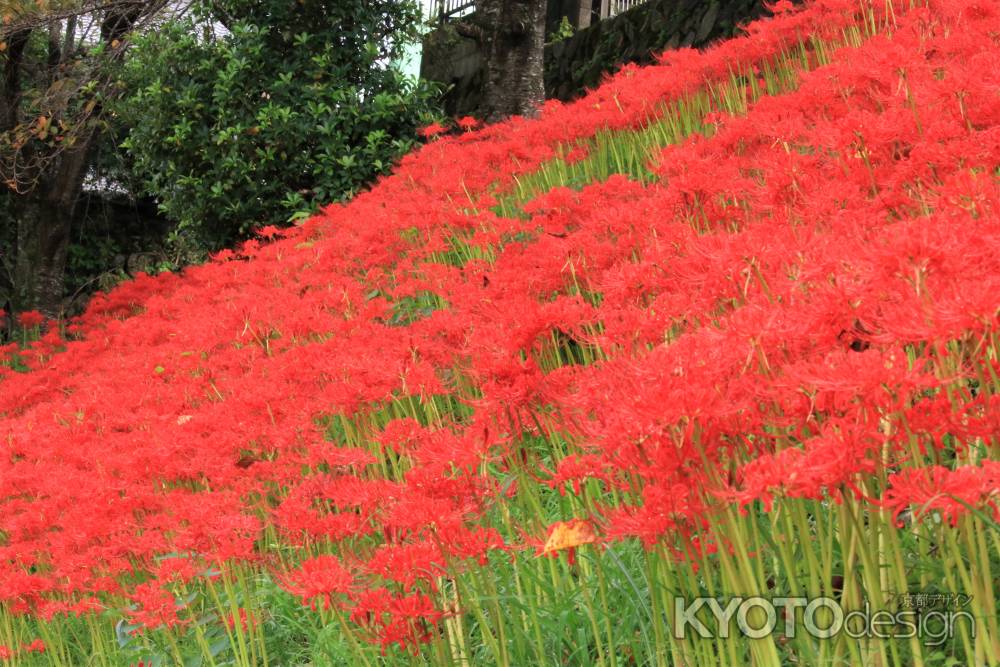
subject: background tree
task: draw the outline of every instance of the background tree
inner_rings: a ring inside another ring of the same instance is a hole
[[[116,109],[131,130],[125,143],[138,174],[156,197],[163,212],[177,224],[174,242],[221,247],[262,225],[283,223],[308,214],[319,204],[346,199],[391,167],[394,160],[415,145],[416,128],[431,118],[436,95],[428,86],[405,79],[393,65],[406,41],[414,38],[420,15],[416,4],[407,0],[206,0],[195,3],[193,13],[141,38],[126,64],[122,81],[129,94]]]
[[[5,229],[0,234],[5,250],[0,257],[0,292],[16,311],[36,308],[54,318],[63,310],[64,278],[73,215],[87,171],[89,157],[104,128],[104,102],[113,89],[116,66],[126,48],[130,34],[145,27],[163,7],[162,0],[88,0],[66,4],[51,4],[46,0],[0,3],[0,177],[4,184],[0,207]]]
[[[477,0],[475,13],[467,20],[456,22],[456,29],[462,35],[476,39],[480,44],[485,61],[486,75],[484,91],[483,114],[485,119],[492,122],[514,115],[533,116],[545,99],[544,82],[544,56],[546,0]]]

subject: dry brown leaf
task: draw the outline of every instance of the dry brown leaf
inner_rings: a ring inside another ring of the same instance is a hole
[[[574,548],[584,544],[595,543],[598,539],[592,524],[588,521],[580,519],[574,519],[564,522],[557,522],[549,528],[548,537],[540,555],[546,555],[557,551]]]

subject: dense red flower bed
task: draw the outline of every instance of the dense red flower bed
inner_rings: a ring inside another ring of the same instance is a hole
[[[521,545],[477,518],[505,492],[483,469],[515,460],[522,435],[561,432],[577,452],[536,474],[566,492],[590,477],[642,500],[596,513],[603,538],[711,547],[701,535],[711,504],[857,493],[855,478],[881,460],[939,447],[944,434],[958,442],[994,441],[1000,428],[996,398],[974,391],[975,381],[1000,369],[979,350],[996,337],[1000,302],[1000,72],[1000,14],[992,1],[938,0],[896,14],[893,32],[837,53],[832,64],[802,75],[797,91],[759,100],[744,117],[713,114],[716,133],[669,148],[656,161],[660,182],[647,186],[618,176],[575,192],[558,188],[528,204],[524,217],[502,218],[490,210],[496,195],[566,147],[601,130],[640,127],[662,103],[774,55],[805,34],[833,36],[858,21],[856,0],[823,0],[753,25],[748,35],[704,52],[673,51],[657,66],[627,69],[575,104],[549,103],[539,120],[520,120],[433,140],[372,190],[291,230],[269,233],[184,274],[142,277],[96,299],[65,341],[51,333],[19,356],[32,371],[0,373],[0,602],[43,615],[92,608],[106,591],[134,595],[139,623],[170,623],[173,610],[154,582],[180,575],[156,570],[155,556],[184,551],[205,561],[268,560],[256,542],[271,529],[291,544],[371,536],[380,546],[350,562],[323,555],[282,579],[287,589],[321,606],[349,600],[353,619],[403,643],[419,617],[435,623],[442,613],[414,584],[438,576],[447,563]],[[870,499],[897,512],[914,503],[955,515],[966,507],[934,494],[941,487],[973,504],[996,503],[996,464],[903,471],[885,497]],[[340,446],[327,438],[330,415],[355,415],[396,397],[461,396],[447,429],[398,418],[370,435],[375,447]],[[553,337],[592,352],[599,362],[549,367],[544,360]],[[161,577],[132,591],[124,582],[137,570]],[[958,397],[935,390],[966,377],[970,390]],[[393,589],[360,585],[369,575],[400,584]],[[406,475],[388,475],[387,460],[407,462]]]

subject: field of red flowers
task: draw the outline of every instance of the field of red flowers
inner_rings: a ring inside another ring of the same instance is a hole
[[[1000,7],[988,0],[814,0],[798,10],[779,2],[774,17],[707,51],[670,51],[657,66],[625,69],[577,103],[548,103],[539,119],[443,131],[369,191],[290,230],[262,229],[259,238],[184,273],[139,278],[95,299],[83,318],[44,334],[31,314],[21,317],[23,341],[0,350],[0,664],[109,665],[147,664],[724,665],[998,665],[1000,654],[1000,189]],[[943,595],[967,615],[936,643],[923,634],[818,638],[803,632],[722,638],[676,635],[677,602],[702,596],[829,597],[848,607],[897,611],[912,593]]]

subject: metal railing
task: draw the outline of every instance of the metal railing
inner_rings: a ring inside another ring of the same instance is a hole
[[[446,20],[466,15],[475,11],[475,0],[437,0],[436,5],[436,10],[434,15],[441,20]]]

